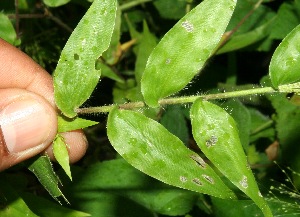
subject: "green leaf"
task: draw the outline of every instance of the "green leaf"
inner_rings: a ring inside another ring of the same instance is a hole
[[[137,58],[135,64],[135,76],[136,80],[138,83],[138,85],[140,85],[141,79],[145,69],[148,58],[152,51],[155,47],[157,45],[156,38],[149,30],[149,29],[147,24],[145,20],[143,23],[143,32],[142,37],[140,40],[140,44],[139,42],[138,47]]]
[[[11,44],[17,46],[18,44],[19,46],[21,42],[20,39],[17,39],[16,31],[15,30],[13,26],[13,25],[8,17],[4,14],[0,12],[0,21],[1,19],[0,26],[0,38],[4,39],[6,41]]]
[[[282,39],[286,37],[289,32],[290,32],[299,24],[300,20],[300,0],[295,0],[292,2],[285,2],[281,4],[279,9],[277,13],[276,19],[271,33],[270,38],[275,39]]]
[[[238,130],[240,140],[244,150],[247,150],[249,145],[249,140],[251,124],[251,118],[250,113],[246,107],[238,100],[237,99],[233,100],[232,99],[222,103],[221,107],[227,111],[229,111],[231,115],[234,119],[236,122]]]
[[[113,71],[111,67],[107,65],[102,62],[100,61],[102,60],[98,60],[96,63],[96,69],[100,69],[101,71],[101,75],[102,77],[106,77],[111,79],[117,82],[121,83],[125,83],[124,78],[123,78],[115,72]]]
[[[74,130],[81,129],[98,124],[98,122],[93,121],[85,119],[79,118],[80,117],[70,118],[64,117],[62,116],[58,116],[58,133],[66,132]]]
[[[226,112],[218,106],[206,101],[203,101],[199,99],[192,105],[191,112],[192,132],[197,144],[209,160],[235,185],[253,200],[263,212],[265,216],[273,216],[267,204],[261,195],[254,177],[248,165],[247,159],[242,147],[239,137],[237,126],[233,118]]]
[[[178,19],[182,18],[185,14],[187,3],[187,1],[185,0],[156,0],[155,2],[154,0],[154,5],[159,12],[160,14],[163,18],[172,19]],[[175,5],[177,6],[174,6]]]
[[[60,201],[56,198],[61,196],[66,200],[64,201],[68,202],[62,193],[58,186],[58,184],[60,181],[58,177],[54,171],[50,160],[48,156],[41,156],[30,159],[32,160],[28,168],[31,172],[33,172],[40,182],[53,198],[59,202]]]
[[[50,7],[57,7],[61,6],[70,2],[72,0],[43,0],[44,4]]]
[[[65,142],[63,138],[60,134],[57,134],[56,137],[53,142],[53,153],[57,161],[61,166],[70,179],[72,180],[72,177],[70,169],[69,160],[69,156],[67,144]]]
[[[275,118],[277,137],[278,137],[282,154],[285,158],[285,162],[290,165],[292,169],[296,171],[300,171],[300,164],[299,160],[300,154],[300,148],[298,144],[300,139],[299,135],[300,129],[300,106],[295,105],[287,99],[284,94],[280,94],[275,96],[268,96],[268,99],[271,101],[272,105],[276,111],[276,120]],[[296,186],[300,187],[300,177],[296,174],[293,180],[295,185]]]
[[[126,162],[124,159],[117,159],[94,164],[81,171],[76,172],[75,170],[71,171],[74,175],[74,180],[76,179],[76,175],[80,176],[79,182],[74,182],[67,186],[67,190],[74,193],[72,194],[70,200],[73,205],[73,200],[81,205],[88,206],[89,198],[98,203],[98,207],[90,207],[92,216],[133,216],[129,214],[127,198],[136,203],[129,207],[139,211],[139,207],[138,204],[148,209],[147,214],[151,211],[152,213],[154,212],[166,215],[183,215],[190,211],[193,207],[199,194],[194,192],[172,187],[150,177],[139,171]],[[107,197],[111,198],[111,195],[118,195],[118,207],[111,206],[112,201],[107,201],[111,203],[107,205],[102,196],[105,192]],[[127,211],[124,210],[120,211],[118,210],[127,205]],[[119,211],[119,215],[113,213],[114,208]],[[135,216],[145,216],[142,212]],[[97,192],[93,191],[98,188]],[[83,209],[88,212],[88,209]]]
[[[188,128],[183,108],[179,106],[169,106],[166,110],[161,119],[160,123],[173,134],[179,138],[184,144],[188,144],[189,136]]]
[[[111,65],[115,64],[119,57],[118,56],[118,51],[120,43],[120,39],[121,31],[120,33],[121,23],[121,10],[117,7],[115,23],[114,29],[112,35],[111,41],[109,47],[103,54],[103,58],[104,58],[106,63]]]
[[[57,217],[61,216],[66,217],[86,217],[91,215],[80,211],[74,210],[68,207],[65,207],[41,197],[25,192],[24,191],[21,195],[24,200],[31,210],[41,217]]]
[[[65,116],[72,118],[72,117],[77,116],[75,110],[87,100],[97,84],[100,77],[101,71],[95,69],[95,62],[100,55],[108,48],[114,27],[116,12],[116,0],[95,0],[75,29],[71,35],[62,52],[54,74],[54,88],[56,104]]]
[[[157,107],[160,99],[175,93],[185,87],[204,65],[207,60],[211,55],[218,44],[224,32],[233,12],[236,2],[235,0],[205,0],[181,19],[162,39],[152,52],[148,60],[145,71],[142,78],[142,84],[141,89],[146,103],[152,107]]]
[[[0,216],[3,217],[12,217],[16,216],[21,217],[25,216],[28,217],[37,217],[37,215],[36,215],[32,212],[24,201],[12,186],[8,183],[4,174],[0,174]]]
[[[215,216],[218,217],[236,217],[234,216],[241,217],[239,216],[248,217],[263,217],[263,215],[251,200],[222,200],[218,198],[212,198],[212,201],[215,212]],[[274,217],[294,217],[298,215],[300,211],[299,206],[293,203],[285,202],[287,201],[282,201],[277,198],[268,198],[267,200],[270,207],[274,215]],[[234,207],[234,209],[228,209],[228,207]]]
[[[300,63],[299,65],[300,57],[300,25],[299,25],[287,35],[280,44],[275,51],[272,57],[271,62],[269,68],[269,75],[271,79],[273,86],[277,88],[279,85],[292,83],[300,81]]]
[[[146,117],[138,112],[115,109],[109,114],[107,126],[108,137],[111,143],[119,154],[134,167],[147,174],[161,181],[171,185],[222,198],[234,198],[235,196],[231,190],[223,183],[218,175],[204,162],[202,158],[184,146],[184,144],[175,136],[168,131],[160,124],[153,120]]]
[[[220,54],[233,51],[236,50],[249,46],[267,37],[273,27],[274,19],[271,19],[270,21],[260,26],[253,30],[246,33],[235,35],[232,37],[230,39],[220,50],[218,50],[217,54]]]

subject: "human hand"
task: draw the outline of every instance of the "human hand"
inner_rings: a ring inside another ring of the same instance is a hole
[[[16,48],[1,39],[0,40],[0,171],[4,170],[37,154],[44,151],[53,159],[51,144],[57,132],[57,109],[54,101],[53,82],[51,76],[28,56]],[[69,154],[71,162],[75,162],[81,158],[85,153],[87,148],[87,141],[82,131],[78,130],[62,134],[66,142],[69,146]]]

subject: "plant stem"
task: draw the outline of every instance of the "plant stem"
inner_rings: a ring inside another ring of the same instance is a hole
[[[137,1],[133,1],[120,5],[119,9],[122,11],[129,9],[143,3],[146,3],[151,1],[153,0],[135,0]]]
[[[273,93],[280,92],[270,87],[264,87],[260,88],[256,88],[245,90],[243,90],[228,92],[212,94],[204,95],[206,94],[193,96],[180,97],[168,98],[159,100],[159,104],[162,106],[164,105],[179,104],[183,104],[192,103],[196,100],[200,98],[204,100],[207,100],[222,99],[240,97],[250,95],[260,94]],[[134,109],[147,107],[145,103],[140,101],[141,102],[132,102],[116,105],[112,105],[96,107],[80,108],[75,111],[79,114],[98,113],[105,113],[110,112],[113,108],[117,106],[121,109]]]

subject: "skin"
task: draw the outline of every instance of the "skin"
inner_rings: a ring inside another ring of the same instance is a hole
[[[35,144],[31,144],[24,151],[22,147],[16,147],[17,152],[10,152],[7,147],[3,132],[0,124],[0,171],[4,170],[12,166],[38,154],[45,151],[53,160],[52,146],[51,145],[57,131],[57,108],[54,101],[54,94],[52,77],[41,67],[25,54],[18,49],[1,39],[0,40],[0,113],[4,111],[6,107],[16,102],[18,103],[24,100],[28,100],[24,103],[30,104],[31,101],[35,101],[39,103],[49,119],[46,123],[41,125],[40,128],[44,127],[45,135],[36,135],[40,130],[24,132],[24,137],[35,138],[42,138]],[[81,130],[69,132],[62,134],[69,147],[70,162],[72,163],[77,161],[85,154],[88,144],[85,136]],[[17,142],[15,146],[19,146]]]

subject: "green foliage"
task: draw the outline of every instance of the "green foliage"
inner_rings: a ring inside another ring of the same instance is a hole
[[[102,71],[95,69],[95,60],[108,48],[114,27],[116,12],[116,1],[107,0],[103,1],[99,0],[95,0],[70,37],[62,52],[54,74],[55,99],[57,105],[64,115],[71,118],[77,115],[76,114],[75,110],[85,102],[90,96],[99,80]]]
[[[57,1],[43,0],[43,6],[34,1],[19,0],[18,14],[12,14],[15,5],[9,0],[1,0],[0,36],[11,43],[17,45],[49,71],[53,71],[55,99],[59,111],[58,120],[58,133],[53,143],[53,152],[57,162],[52,164],[47,156],[37,157],[1,173],[0,188],[0,215],[7,216],[125,216],[135,217],[190,216],[294,216],[300,211],[294,204],[299,197],[297,189],[300,185],[300,178],[294,170],[290,182],[295,190],[287,193],[290,197],[269,194],[270,179],[278,179],[276,167],[271,163],[274,159],[300,172],[299,153],[299,80],[300,76],[298,68],[299,0],[285,2],[249,0],[193,0],[131,0]],[[70,166],[68,152],[72,147],[64,142],[61,133],[89,127],[94,127],[85,129],[90,145],[85,157],[75,166]],[[49,193],[56,200],[65,195],[71,205],[59,205],[49,197]],[[91,116],[88,121],[82,116],[86,113],[109,113],[107,123],[104,115]],[[32,174],[23,171],[25,165],[39,180],[32,179]],[[263,87],[259,86],[259,80],[266,75],[271,79],[263,79]],[[213,103],[207,101],[222,99]],[[98,86],[100,75],[102,80]]]
[[[58,184],[60,181],[58,177],[54,171],[50,160],[48,156],[40,156],[32,159],[28,167],[29,171],[33,172],[40,182],[53,198],[58,201],[58,199],[57,198],[61,196],[67,201],[63,194],[58,186]]]
[[[235,198],[234,194],[226,187],[216,173],[206,164],[202,158],[185,147],[183,143],[175,136],[169,132],[161,125],[155,121],[135,112],[129,111],[122,111],[115,109],[110,112],[107,125],[108,137],[111,143],[120,155],[132,165],[143,172],[151,176],[168,184],[198,192],[208,194],[222,198]],[[181,165],[173,166],[181,160]]]
[[[142,78],[142,92],[146,103],[151,107],[157,107],[159,99],[166,97],[177,92],[186,86],[204,65],[215,49],[219,42],[221,37],[225,30],[232,15],[236,2],[231,0],[211,0],[209,1],[204,1],[182,18],[163,38],[153,51],[150,56]]]
[[[277,88],[279,85],[292,83],[296,82],[300,80],[300,67],[298,63],[300,58],[299,55],[300,29],[300,25],[288,34],[277,48],[272,58],[270,65],[270,77],[273,85]]]
[[[254,177],[248,165],[247,160],[240,141],[237,127],[233,118],[221,108],[209,102],[198,100],[193,105],[191,109],[191,119],[193,130],[193,135],[198,145],[202,151],[221,172],[235,185],[252,199],[261,209],[266,216],[272,216],[271,211],[261,195]]]
[[[57,134],[57,135],[54,141],[53,142],[53,152],[54,156],[57,161],[62,167],[65,172],[72,181],[72,177],[70,169],[69,161],[68,146],[65,142],[63,138],[60,134]]]

